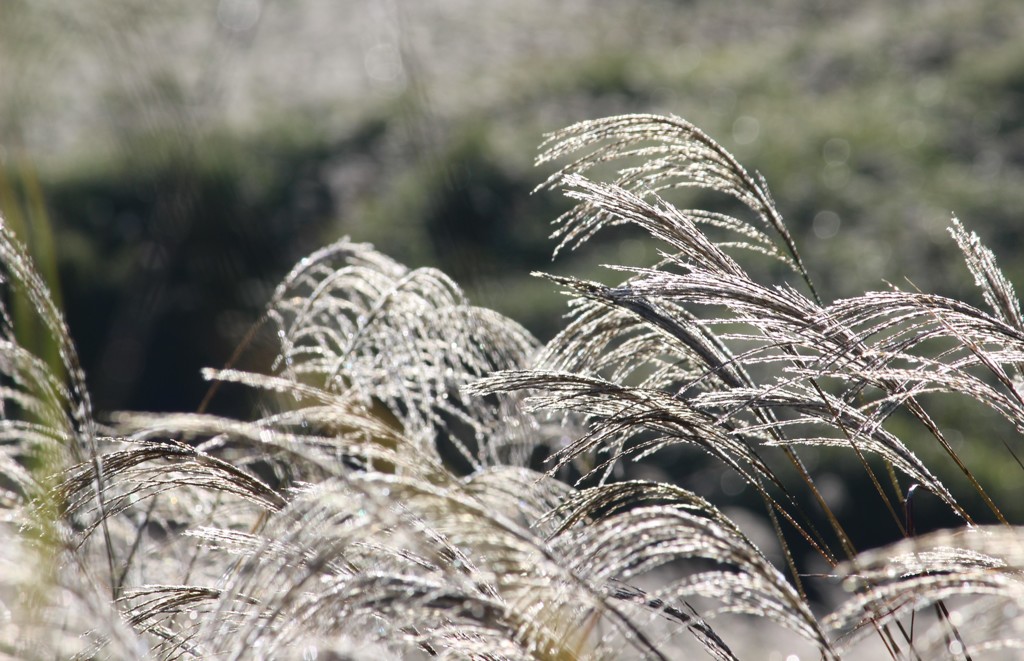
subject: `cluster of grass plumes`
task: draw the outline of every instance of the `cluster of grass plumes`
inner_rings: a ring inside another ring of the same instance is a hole
[[[951,230],[991,310],[943,297],[894,289],[824,304],[765,185],[704,133],[678,118],[631,116],[581,123],[551,137],[540,161],[575,157],[549,180],[578,202],[557,229],[563,247],[573,248],[609,225],[636,224],[665,245],[657,265],[623,269],[619,285],[552,278],[575,297],[566,329],[544,347],[514,322],[467,302],[455,284],[434,269],[409,270],[363,245],[341,240],[301,261],[276,290],[262,321],[276,330],[278,357],[266,373],[209,369],[211,383],[261,392],[259,411],[247,420],[204,413],[116,415],[109,426],[96,423],[68,331],[23,251],[5,229],[0,245],[8,290],[27,297],[59,351],[60,364],[50,365],[21,348],[11,314],[0,314],[4,535],[0,581],[3,653],[24,658],[409,658],[434,656],[490,659],[673,658],[700,648],[716,659],[736,659],[736,641],[715,626],[725,614],[744,614],[795,633],[823,658],[838,658],[872,633],[894,658],[959,658],[1022,646],[1024,533],[1010,524],[928,410],[928,394],[953,392],[993,409],[1020,429],[1024,422],[1024,324],[1015,294],[986,249],[956,222]],[[785,563],[775,566],[747,533],[705,497],[674,484],[628,478],[622,466],[679,446],[703,455],[756,492],[778,537]],[[892,547],[861,552],[801,456],[804,446],[843,447],[870,477],[885,514],[907,539]],[[807,596],[796,544],[811,549],[850,590],[846,602],[822,617]],[[913,489],[929,490],[964,524],[962,531],[916,536],[907,502]],[[679,186],[715,190],[738,202],[738,215],[674,207],[663,196]],[[794,286],[761,283],[742,265],[752,250],[796,274]],[[913,450],[924,443],[939,444],[964,479],[946,486]],[[1001,525],[985,528],[961,501],[960,489],[971,489]],[[899,410],[917,422],[921,433],[900,439],[885,424]],[[610,182],[587,177],[610,165]],[[546,452],[546,473],[534,470]]]

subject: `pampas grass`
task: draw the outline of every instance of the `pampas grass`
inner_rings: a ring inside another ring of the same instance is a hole
[[[364,245],[344,239],[303,259],[277,288],[261,321],[275,330],[278,357],[264,374],[225,368],[203,372],[215,387],[245,387],[258,394],[260,405],[247,420],[200,412],[172,414],[120,413],[97,423],[68,329],[23,250],[8,230],[0,231],[0,259],[8,292],[26,296],[59,351],[60,364],[49,365],[23,348],[6,305],[0,311],[3,545],[0,569],[0,651],[14,658],[291,658],[668,659],[702,650],[714,659],[737,659],[736,629],[717,625],[739,614],[793,633],[825,659],[839,658],[874,636],[893,658],[975,658],[1022,647],[1022,534],[1005,516],[927,407],[931,393],[955,394],[1024,427],[1024,323],[1013,288],[978,238],[954,220],[951,231],[989,309],[941,296],[893,289],[825,303],[763,179],[746,171],[722,146],[681,118],[642,115],[581,122],[549,137],[539,162],[563,162],[544,187],[561,188],[576,204],[557,224],[558,249],[574,249],[612,225],[636,225],[663,245],[657,264],[615,268],[615,285],[550,276],[572,299],[565,329],[544,347],[512,320],[468,303],[456,284],[435,269],[408,269]],[[783,551],[779,566],[709,497],[670,483],[632,478],[628,467],[678,448],[743,481],[761,501]],[[906,540],[881,549],[861,550],[801,453],[808,447],[840,448],[870,477],[881,512]],[[804,550],[810,549],[849,592],[845,601],[825,615],[807,596]],[[915,535],[909,492],[928,490],[964,525],[961,530]],[[706,189],[737,202],[737,214],[674,207],[666,198],[678,188]],[[793,274],[791,284],[764,282],[743,265],[754,253]],[[926,443],[939,447],[963,478],[947,485],[922,458]],[[916,421],[917,431],[898,437],[887,424],[897,411]],[[983,516],[962,504],[983,501]],[[547,452],[546,473],[534,468]]]

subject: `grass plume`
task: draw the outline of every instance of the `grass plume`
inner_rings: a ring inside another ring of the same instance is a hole
[[[1005,516],[930,410],[937,395],[962,397],[1024,431],[1024,324],[1015,292],[987,249],[955,219],[951,231],[989,309],[947,297],[893,288],[843,300],[823,301],[764,180],[744,169],[726,149],[683,119],[642,115],[583,122],[550,136],[539,162],[567,161],[546,181],[576,201],[555,229],[560,249],[575,249],[609,226],[634,225],[663,245],[657,264],[613,267],[617,285],[547,276],[573,297],[565,329],[544,347],[517,323],[470,303],[450,278],[433,269],[408,269],[364,245],[343,239],[301,260],[276,289],[263,315],[277,342],[276,359],[262,374],[227,367],[203,372],[213,386],[250,388],[261,404],[243,420],[210,413],[118,413],[105,426],[96,422],[68,329],[20,245],[6,228],[0,235],[0,256],[9,292],[26,295],[61,352],[60,374],[21,346],[6,306],[0,309],[0,357],[3,445],[0,468],[6,544],[0,557],[4,653],[15,658],[381,658],[567,659],[672,658],[701,649],[714,659],[738,659],[736,641],[716,623],[738,614],[793,632],[825,659],[839,658],[873,633],[894,658],[960,658],[1021,648],[1021,533]],[[635,478],[631,466],[679,450],[742,482],[760,499],[783,552],[779,565],[709,495],[669,482]],[[808,448],[844,449],[876,493],[857,494],[906,538],[884,549],[864,549],[802,453]],[[916,536],[908,495],[919,488],[933,494],[964,528]],[[846,600],[828,614],[807,596],[807,548],[849,589]],[[668,200],[678,188],[701,189],[738,202],[737,212],[678,208]],[[796,282],[763,281],[744,262],[766,256]],[[960,474],[955,483],[927,463],[935,444]],[[899,414],[914,422],[915,433],[897,435],[890,421]],[[920,634],[913,623],[931,609],[937,613]]]

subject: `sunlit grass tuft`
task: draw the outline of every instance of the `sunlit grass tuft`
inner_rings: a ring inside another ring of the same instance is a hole
[[[877,636],[892,658],[969,658],[1021,648],[1021,536],[930,411],[936,393],[964,398],[1024,430],[1024,325],[1015,291],[977,238],[955,220],[951,230],[989,310],[939,295],[894,288],[830,302],[818,291],[764,179],[745,170],[727,150],[682,118],[642,115],[583,122],[550,137],[539,161],[568,161],[546,182],[576,201],[555,230],[560,249],[572,249],[613,225],[635,224],[663,247],[655,264],[612,267],[617,285],[551,276],[573,298],[564,330],[544,347],[516,322],[469,303],[455,282],[435,269],[408,269],[365,245],[342,239],[300,261],[276,289],[262,318],[279,344],[276,359],[264,374],[226,367],[203,372],[214,388],[245,387],[260,395],[257,410],[243,419],[208,413],[120,413],[98,424],[68,330],[47,288],[9,228],[0,233],[0,256],[9,293],[24,296],[37,323],[59,350],[56,367],[26,348],[5,301],[0,311],[0,398],[3,410],[0,482],[6,540],[0,560],[3,653],[19,658],[381,658],[575,659],[676,658],[702,650],[715,659],[734,659],[742,629],[718,625],[740,615],[794,634],[828,660],[853,651],[866,635]],[[779,565],[699,487],[634,477],[633,470],[670,452],[745,484],[762,504],[783,553]],[[807,448],[841,448],[872,487],[852,498],[906,540],[881,549],[864,549],[815,464],[804,459]],[[929,491],[964,528],[918,536],[912,495]],[[830,615],[812,598],[808,551],[849,594]],[[680,209],[667,200],[676,188],[699,189],[731,199],[735,211]],[[744,263],[768,256],[793,282],[755,278]],[[935,445],[956,473],[927,464],[920,449]],[[898,413],[917,424],[916,433],[894,433],[889,420]]]

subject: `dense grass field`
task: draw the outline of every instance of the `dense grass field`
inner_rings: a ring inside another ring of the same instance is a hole
[[[972,469],[968,448],[952,443],[934,414],[948,398],[995,414],[1016,430],[996,448],[1019,470],[1024,319],[1013,287],[977,236],[954,219],[949,232],[985,302],[984,308],[914,288],[890,288],[824,303],[766,184],[706,133],[675,116],[625,115],[575,124],[548,137],[538,161],[558,164],[547,182],[575,203],[557,222],[558,250],[571,250],[619,224],[640,228],[661,246],[650,265],[610,267],[618,283],[544,276],[571,297],[570,313],[560,333],[543,345],[518,323],[488,308],[474,306],[447,275],[433,268],[408,269],[366,245],[342,239],[300,260],[274,291],[257,325],[224,368],[203,370],[211,389],[197,412],[122,412],[100,423],[67,324],[23,246],[4,225],[0,245],[8,296],[2,312],[4,546],[0,577],[4,621],[0,646],[12,658],[291,658],[670,659],[703,652],[716,659],[750,658],[753,631],[783,651],[838,659],[869,646],[893,658],[1012,658],[1021,652],[1023,537],[1013,512]],[[774,533],[769,552],[712,498],[720,490],[686,486],[695,475],[714,476],[724,492],[747,492],[760,503]],[[695,187],[734,201],[736,213],[674,207],[665,196],[674,189]],[[235,368],[263,325],[279,347],[261,372]],[[254,392],[252,415],[233,417],[210,412],[222,388]],[[903,539],[880,549],[863,547],[865,519]],[[768,260],[788,275],[773,283],[755,279],[743,264]],[[835,485],[837,462],[853,465],[872,486]],[[695,469],[655,480],[662,455]],[[957,527],[933,533],[935,503]]]

